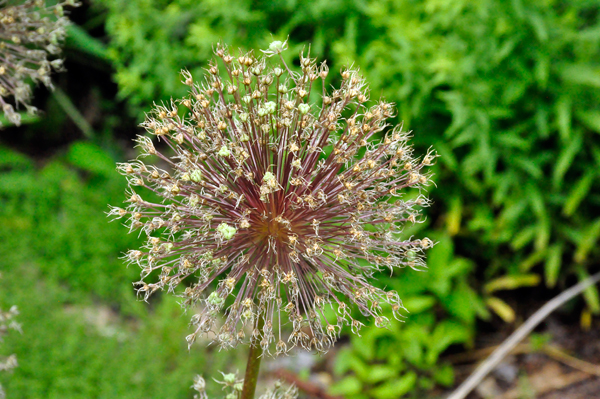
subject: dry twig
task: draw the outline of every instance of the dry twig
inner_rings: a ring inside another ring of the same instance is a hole
[[[512,334],[481,364],[454,392],[449,395],[447,399],[464,399],[502,360],[508,354],[542,321],[551,313],[569,300],[578,295],[588,287],[600,281],[600,272],[599,272],[563,292],[548,302],[537,311],[522,325]]]

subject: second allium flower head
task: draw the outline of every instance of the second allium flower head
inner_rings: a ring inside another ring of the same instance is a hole
[[[46,5],[46,0],[28,0],[22,1],[0,0],[0,106],[4,115],[12,124],[19,125],[21,120],[20,114],[16,112],[12,102],[19,106],[25,106],[30,113],[36,113],[36,108],[30,105],[32,95],[30,82],[40,82],[52,89],[50,77],[52,70],[62,70],[62,60],[58,59],[50,61],[49,56],[60,52],[60,44],[67,34],[66,29],[69,23],[68,19],[64,16],[64,6],[76,7],[80,4],[74,0],[59,1],[52,5]]]
[[[307,349],[328,350],[346,324],[356,333],[363,324],[351,316],[352,304],[382,328],[390,322],[382,313],[386,305],[397,319],[403,307],[398,293],[373,287],[369,281],[374,271],[407,267],[423,269],[422,251],[433,244],[429,239],[400,241],[399,234],[406,222],[417,223],[419,209],[429,203],[424,196],[402,200],[404,189],[428,186],[431,177],[425,170],[436,158],[432,152],[417,160],[408,142],[409,136],[400,126],[386,130],[386,119],[392,116],[393,105],[382,101],[368,108],[368,93],[364,80],[355,69],[343,70],[340,88],[328,94],[325,83],[328,67],[300,54],[301,73],[292,71],[280,56],[281,64],[271,66],[265,58],[255,57],[252,52],[234,57],[221,45],[215,50],[222,64],[210,64],[203,84],[195,84],[190,73],[184,72],[184,83],[190,87],[190,96],[166,106],[158,106],[143,124],[147,131],[168,145],[171,157],[158,151],[148,136],[137,137],[144,155],[156,155],[170,170],[144,164],[141,160],[119,165],[119,170],[128,178],[131,188],[127,209],[113,208],[110,214],[127,219],[131,229],[142,229],[149,237],[144,249],[128,251],[127,259],[143,268],[138,290],[145,297],[158,290],[174,291],[190,275],[198,280],[179,292],[185,305],[201,304],[201,311],[191,318],[196,331],[187,338],[190,345],[199,334],[214,331],[216,343],[225,348],[250,340],[279,355],[298,345]],[[140,194],[146,189],[163,198],[161,203],[147,202]],[[286,44],[276,41],[264,55],[277,57]],[[160,272],[157,282],[143,281],[154,271]]]

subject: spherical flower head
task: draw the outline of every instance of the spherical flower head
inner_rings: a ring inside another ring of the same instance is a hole
[[[12,104],[25,106],[31,114],[37,110],[29,104],[31,97],[31,89],[28,81],[40,82],[52,89],[50,74],[53,70],[62,70],[62,60],[58,59],[50,61],[49,56],[60,52],[60,44],[66,36],[66,26],[70,23],[64,15],[64,6],[79,6],[74,0],[61,1],[52,5],[47,6],[45,0],[29,0],[16,2],[4,0],[0,0],[0,51],[2,58],[0,65],[0,105],[4,114],[9,121],[16,125],[20,125],[20,116]]]
[[[390,128],[386,121],[393,115],[393,105],[384,101],[367,106],[368,92],[363,79],[355,69],[342,70],[341,86],[330,94],[326,90],[327,66],[300,54],[301,72],[295,72],[283,61],[270,63],[249,53],[234,57],[222,45],[215,50],[223,64],[210,63],[204,82],[197,85],[187,71],[183,73],[184,83],[190,87],[190,95],[167,106],[158,106],[142,125],[163,144],[160,150],[147,135],[137,137],[143,154],[138,160],[118,166],[130,183],[127,209],[113,208],[109,214],[126,218],[131,230],[142,229],[149,238],[144,248],[130,251],[125,257],[143,269],[137,291],[146,298],[159,289],[182,295],[184,305],[201,309],[191,318],[195,331],[187,337],[191,345],[199,334],[214,332],[214,340],[225,349],[243,342],[259,343],[265,351],[281,354],[296,346],[326,351],[336,340],[345,325],[357,334],[363,324],[351,315],[353,306],[380,328],[389,324],[387,313],[400,320],[404,309],[398,294],[371,285],[374,272],[408,267],[418,270],[424,269],[423,252],[434,244],[428,239],[401,239],[404,224],[419,222],[420,209],[429,203],[420,190],[431,183],[428,168],[437,156],[432,151],[420,158],[414,158],[408,135],[400,126]],[[157,156],[168,170],[142,163],[142,156]],[[163,198],[158,203],[143,199],[142,193],[150,191]]]

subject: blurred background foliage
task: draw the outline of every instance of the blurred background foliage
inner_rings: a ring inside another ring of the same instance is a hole
[[[418,151],[433,147],[440,153],[432,196],[434,203],[425,222],[406,234],[427,235],[439,243],[428,253],[429,272],[402,271],[394,276],[380,275],[380,284],[397,289],[411,312],[405,323],[386,330],[365,329],[361,337],[346,335],[335,356],[333,393],[359,398],[418,397],[436,385],[452,386],[454,371],[439,355],[472,347],[481,329],[513,322],[526,312],[513,304],[525,304],[532,291],[546,298],[598,269],[600,248],[600,4],[590,0],[482,0],[272,1],[226,0],[94,0],[75,12],[66,51],[68,72],[55,77],[64,95],[37,94],[46,114],[23,128],[1,131],[0,234],[0,262],[9,290],[0,290],[0,305],[16,304],[22,309],[23,335],[13,334],[7,342],[19,356],[21,366],[6,382],[7,391],[29,389],[33,398],[39,383],[63,390],[63,397],[146,397],[184,397],[193,373],[216,369],[234,354],[195,348],[190,356],[184,347],[186,317],[163,297],[150,307],[135,301],[130,285],[139,271],[126,268],[117,258],[124,249],[136,247],[136,237],[127,235],[124,227],[104,221],[105,205],[121,203],[125,183],[114,172],[114,162],[132,158],[130,139],[152,103],[186,95],[179,71],[186,67],[199,79],[217,41],[246,50],[264,48],[274,39],[290,41],[289,60],[310,44],[311,55],[326,59],[334,72],[351,63],[360,68],[370,84],[373,99],[382,96],[398,105],[397,121],[413,132]],[[108,334],[82,315],[89,306],[108,306],[117,316],[115,333]],[[590,287],[581,306],[572,309],[587,327],[592,314],[600,313],[598,290]],[[91,392],[88,386],[104,379],[115,380],[114,387]],[[32,383],[37,366],[48,370],[42,382]],[[65,344],[47,330],[63,331]],[[82,377],[74,364],[89,366]],[[71,348],[58,357],[60,344]],[[52,357],[55,363],[41,365]]]

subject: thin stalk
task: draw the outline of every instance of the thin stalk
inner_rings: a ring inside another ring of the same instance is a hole
[[[262,350],[260,343],[258,339],[253,343],[252,343],[249,349],[249,352],[247,365],[244,380],[243,387],[240,399],[253,399],[254,397],[257,383],[261,360]]]

